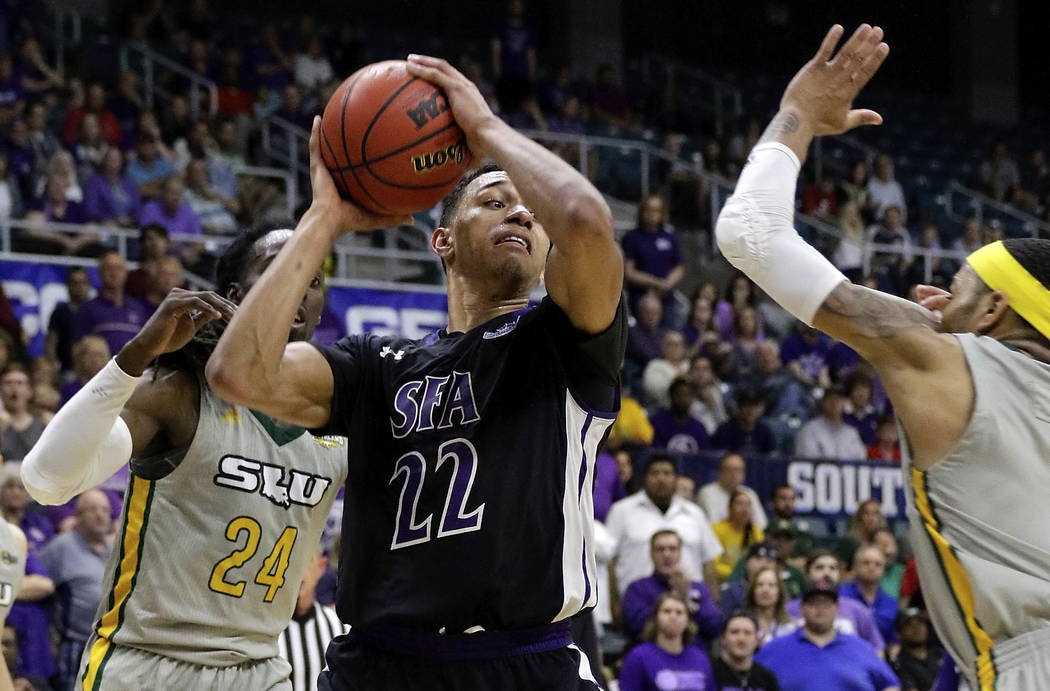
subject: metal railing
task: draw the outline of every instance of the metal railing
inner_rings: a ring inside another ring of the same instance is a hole
[[[980,192],[966,187],[958,182],[952,181],[949,185],[945,199],[945,211],[953,221],[962,223],[972,216],[982,223],[992,220],[1006,221],[1006,225],[1015,227],[1021,234],[1036,237],[1050,237],[1050,224],[1043,221],[1014,207],[998,201]]]
[[[336,260],[334,277],[343,280],[372,280],[377,284],[404,284],[414,278],[429,277],[436,279],[419,285],[433,285],[441,282],[440,261],[433,252],[399,247],[408,238],[422,234],[422,229],[414,228],[391,229],[384,232],[382,248],[369,244],[374,236],[370,234],[349,233],[340,238],[332,249]],[[76,265],[94,265],[97,260],[56,254],[43,254],[15,250],[17,232],[37,229],[96,236],[103,247],[114,250],[134,264],[129,251],[140,239],[139,229],[96,224],[77,224],[35,221],[22,219],[0,219],[0,255],[13,260]],[[216,255],[233,240],[233,236],[201,234],[172,233],[169,237],[173,245],[203,246],[205,252]],[[201,285],[209,284],[205,278],[187,273],[187,279]]]
[[[202,112],[202,93],[207,94],[207,103],[203,104],[209,116],[213,116],[217,113],[218,103],[218,88],[216,82],[183,65],[150,49],[147,45],[137,42],[125,42],[121,45],[119,62],[122,70],[130,70],[135,62],[141,70],[143,97],[148,108],[153,108],[156,94],[168,99],[172,96],[159,80],[157,74],[158,68],[190,81],[189,98],[189,110],[194,119],[199,118]]]
[[[904,247],[898,244],[889,244],[864,241],[863,246],[863,273],[868,276],[871,272],[873,257],[877,254],[899,254],[913,263],[922,260],[924,269],[924,282],[928,284],[932,281],[933,271],[933,263],[940,259],[948,259],[960,263],[964,262],[967,255],[966,251],[938,248],[925,248],[916,246]]]
[[[232,169],[236,175],[244,175],[256,177],[266,177],[279,179],[283,183],[285,190],[285,212],[289,218],[294,218],[298,199],[298,183],[297,176],[284,169],[239,164],[235,164]]]
[[[278,116],[272,116],[260,125],[260,129],[262,150],[270,160],[283,165],[289,172],[299,174],[309,174],[308,154],[309,132],[302,128]]]

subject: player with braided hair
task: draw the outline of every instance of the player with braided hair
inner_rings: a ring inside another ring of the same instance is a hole
[[[284,425],[256,411],[224,401],[209,388],[203,375],[205,363],[237,306],[291,236],[291,231],[261,226],[241,234],[226,249],[217,265],[217,292],[172,290],[140,332],[58,413],[26,460],[22,470],[27,489],[40,503],[57,504],[98,483],[131,459],[131,472],[118,539],[107,565],[104,598],[82,659],[79,687],[86,689],[290,689],[288,664],[278,656],[276,639],[291,617],[304,570],[319,542],[331,504],[347,472],[346,438],[314,436],[302,428]],[[307,341],[318,323],[323,304],[322,277],[319,272],[301,297],[288,341]]]
[[[976,690],[1050,689],[1050,533],[1046,529],[1050,480],[1050,239],[1014,239],[992,243],[969,255],[947,291],[920,285],[917,304],[853,284],[796,233],[792,225],[797,177],[812,138],[881,123],[881,116],[871,110],[853,109],[852,102],[889,53],[881,28],[862,25],[836,53],[843,27],[831,28],[816,55],[798,72],[785,91],[778,112],[755,148],[715,227],[722,254],[796,317],[846,343],[872,364],[886,388],[899,420],[912,545],[931,616],[941,640]]]

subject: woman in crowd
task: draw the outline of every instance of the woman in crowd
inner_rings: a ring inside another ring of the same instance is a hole
[[[746,595],[745,604],[746,611],[753,615],[758,625],[758,641],[759,647],[776,638],[791,633],[797,629],[797,624],[784,608],[788,599],[786,589],[775,567],[763,567],[751,578]]]
[[[760,542],[764,539],[763,531],[752,522],[752,498],[745,491],[737,489],[729,497],[729,514],[726,520],[716,523],[711,527],[723,548],[723,552],[715,561],[716,570],[721,581],[727,580],[739,560],[749,545]]]
[[[619,679],[620,691],[662,691],[666,689],[674,689],[678,691],[716,691],[711,664],[706,654],[692,643],[696,634],[696,625],[691,621],[687,602],[676,594],[666,592],[658,599],[654,613],[647,622],[642,633],[643,642],[626,654]]]

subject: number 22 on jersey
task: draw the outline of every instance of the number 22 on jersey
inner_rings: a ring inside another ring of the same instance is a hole
[[[443,443],[438,447],[436,472],[450,459],[453,463],[452,477],[435,539],[458,534],[480,530],[485,506],[484,502],[468,514],[466,508],[474,481],[477,467],[477,453],[472,443],[468,439],[458,438]],[[417,520],[416,512],[423,486],[427,463],[423,455],[414,451],[402,455],[395,464],[395,469],[389,483],[394,483],[402,474],[405,478],[400,491],[395,529],[390,549],[394,550],[430,541],[432,514],[421,521]],[[406,499],[411,495],[411,506],[406,510]]]
[[[242,532],[247,534],[246,543],[215,564],[209,582],[210,590],[238,598],[242,597],[246,584],[243,580],[232,582],[226,579],[228,572],[242,566],[256,554],[261,538],[262,529],[255,519],[245,516],[240,516],[230,521],[225,532],[226,539],[235,543],[240,543]],[[297,535],[297,529],[290,526],[285,528],[255,576],[254,582],[268,588],[263,598],[265,602],[272,602],[277,592],[284,584],[284,576]]]

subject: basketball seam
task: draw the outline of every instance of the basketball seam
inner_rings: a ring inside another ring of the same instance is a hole
[[[346,125],[347,105],[349,98],[356,81],[361,78],[359,74],[348,86],[344,96],[340,114],[340,121],[342,145],[344,152],[345,159],[349,165],[351,161],[346,140]],[[371,193],[361,182],[354,169],[352,167],[350,171],[354,178],[357,185],[361,190],[379,209],[388,212],[392,212],[389,208],[377,200]],[[364,139],[367,140],[367,130]],[[349,189],[347,189],[348,196],[353,196],[349,194]],[[343,175],[342,170],[339,175]]]
[[[427,141],[437,135],[453,127],[457,127],[457,123],[453,122],[419,139],[409,143],[397,149],[393,150],[374,158],[365,160],[359,163],[350,163],[348,160],[348,165],[339,167],[339,170],[366,167],[370,164],[378,163],[414,147]],[[369,169],[369,172],[375,175],[374,172]]]
[[[409,145],[398,151],[386,153],[374,160],[367,159],[365,149],[369,135],[375,124],[394,100],[409,86],[420,79],[412,77],[395,90],[374,116],[366,130],[361,142],[361,154],[362,160],[359,166],[363,166],[375,180],[389,187],[406,190],[418,190],[439,188],[459,179],[463,173],[458,173],[454,176],[437,183],[426,185],[405,185],[390,181],[379,175],[371,168],[371,164],[426,141],[456,125],[454,121],[448,125]],[[350,162],[349,155],[346,162]],[[355,171],[350,171],[356,175]]]

